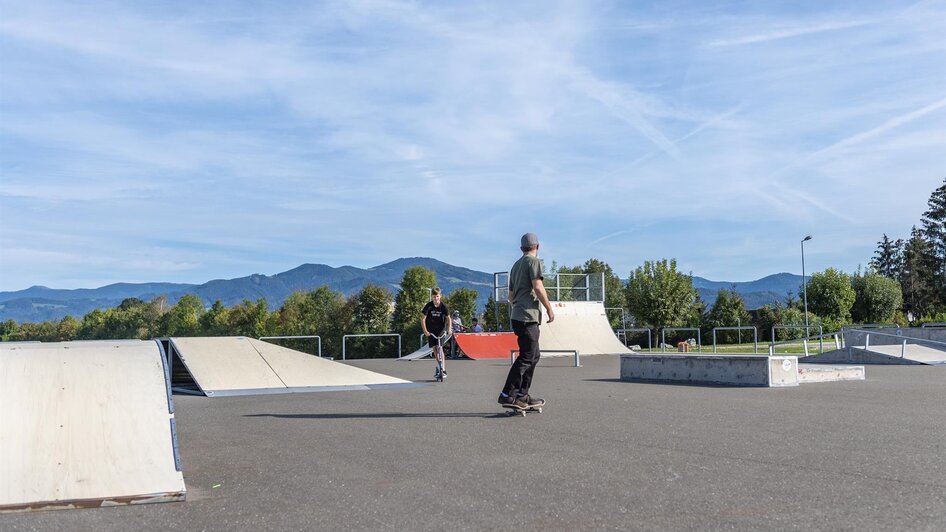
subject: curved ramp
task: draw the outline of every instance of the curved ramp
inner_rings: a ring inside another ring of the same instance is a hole
[[[412,385],[407,381],[311,355],[266,342],[244,337],[176,337],[168,339],[173,362],[171,367],[175,391],[213,396],[221,396],[368,389]]]
[[[90,507],[184,500],[186,492],[178,458],[174,416],[167,369],[159,344],[154,341],[105,341],[21,344],[10,346],[0,344],[0,406],[0,511]]]
[[[892,345],[873,345],[866,349],[862,346],[853,346],[806,357],[804,362],[821,363],[896,365],[946,365],[946,351],[936,349],[919,345],[908,345],[905,351],[900,346]]]
[[[511,350],[519,349],[515,334],[510,332],[502,332],[500,333],[459,333],[455,335],[456,342],[463,353],[471,359],[509,359]],[[540,337],[540,346],[544,339]]]
[[[539,343],[542,350],[578,350],[582,356],[598,354],[632,354],[633,352],[618,339],[611,327],[602,302],[569,301],[552,301],[552,306],[555,313],[555,320],[551,323],[541,323]],[[543,356],[571,356],[566,353],[543,353]]]
[[[418,360],[430,356],[432,356],[433,350],[432,348],[425,346],[409,354],[399,358],[396,360],[403,361],[409,361]]]

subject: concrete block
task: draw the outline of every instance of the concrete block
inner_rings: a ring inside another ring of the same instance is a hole
[[[715,355],[682,354],[664,354],[660,355],[621,355],[620,379],[630,381],[672,382],[677,383],[772,387],[798,386],[798,357],[791,356]]]

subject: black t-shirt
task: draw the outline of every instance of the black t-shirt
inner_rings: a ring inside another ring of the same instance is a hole
[[[425,323],[428,332],[438,336],[443,333],[447,316],[449,316],[450,312],[446,304],[442,302],[439,307],[435,307],[433,302],[428,302],[423,308],[422,313],[425,317]]]

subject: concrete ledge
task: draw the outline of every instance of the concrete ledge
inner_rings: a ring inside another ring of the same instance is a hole
[[[812,364],[803,363],[798,366],[799,382],[804,383],[829,382],[840,381],[861,380],[865,380],[865,366],[839,366]]]
[[[626,381],[667,382],[693,384],[704,384],[738,386],[773,387],[799,386],[798,358],[793,356],[721,355],[667,354],[665,355],[621,355],[620,378]]]

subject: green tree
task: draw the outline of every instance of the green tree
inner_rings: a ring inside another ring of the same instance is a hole
[[[896,281],[873,271],[868,270],[862,274],[858,270],[852,278],[852,287],[855,293],[855,298],[851,313],[852,320],[857,323],[890,323],[902,306],[903,300],[900,284]]]
[[[401,334],[407,345],[411,345],[412,340],[420,337],[421,331],[420,321],[422,308],[430,300],[429,289],[435,286],[437,282],[436,275],[432,270],[418,266],[406,269],[400,284],[400,289],[395,298],[395,307],[392,322],[393,331]]]
[[[924,315],[935,312],[938,299],[936,285],[936,259],[929,242],[925,239],[921,231],[914,226],[911,232],[911,237],[906,244],[904,250],[904,258],[900,278],[905,310],[912,314],[914,320]]]
[[[803,311],[793,306],[783,307],[776,305],[766,305],[759,309],[753,324],[759,328],[759,337],[772,342],[772,326],[805,326],[805,319]],[[819,334],[817,326],[821,325],[821,318],[809,311],[809,325],[814,328],[807,330],[801,328],[777,329],[775,341],[782,341],[802,338]]]
[[[476,299],[480,296],[476,290],[469,288],[456,288],[445,299],[450,310],[459,312],[463,325],[469,328],[472,318],[477,316]]]
[[[216,300],[212,306],[198,318],[199,324],[200,334],[206,336],[225,336],[229,335],[228,329],[229,325],[229,309],[220,300]]]
[[[159,323],[159,329],[156,336],[200,336],[202,332],[201,319],[205,311],[203,304],[198,296],[191,294],[186,294],[179,299],[177,303],[161,316]]]
[[[732,290],[720,289],[712,306],[703,321],[703,332],[704,338],[711,339],[712,329],[718,327],[750,326],[751,318],[745,307],[744,301],[733,286]],[[741,335],[736,331],[718,331],[716,340],[722,343],[727,341],[731,343],[741,336],[745,338],[748,333]]]
[[[11,319],[0,323],[0,341],[9,341],[11,336],[16,333],[18,329],[18,325],[15,321]]]
[[[855,298],[855,292],[851,285],[851,278],[846,274],[833,268],[829,268],[822,272],[814,273],[809,279],[807,288],[809,307],[815,314],[821,316],[829,330],[838,330],[845,324],[850,323],[851,317],[851,311]]]
[[[352,325],[351,332],[357,334],[381,334],[390,332],[391,314],[391,293],[386,288],[371,284],[367,284],[362,290],[350,297],[346,305],[350,312],[352,319]],[[348,358],[388,358],[396,356],[396,338],[376,337],[354,338],[348,341],[346,348]]]
[[[663,327],[678,327],[687,325],[693,316],[693,308],[697,301],[697,292],[692,283],[692,276],[677,272],[676,259],[653,261],[647,261],[630,274],[626,290],[627,309],[635,316],[638,326],[646,325],[654,328]]]
[[[497,304],[491,295],[487,301],[484,311],[483,318],[483,326],[485,331],[506,331],[510,330],[510,323],[509,304],[504,301]],[[497,314],[497,308],[499,321],[496,320]]]
[[[921,219],[923,234],[929,245],[930,260],[933,272],[933,276],[930,283],[933,293],[935,310],[946,312],[946,178],[944,184],[935,190],[928,201],[929,210],[925,211]]]
[[[56,337],[55,341],[63,342],[64,341],[71,341],[76,339],[80,325],[80,323],[73,316],[66,316],[60,320],[56,328]]]
[[[341,336],[351,331],[351,308],[347,305],[343,295],[324,285],[316,289],[308,292],[297,291],[290,295],[276,313],[276,330],[279,335],[318,335],[321,339],[324,356],[341,357]],[[284,341],[285,346],[313,353],[315,348],[312,341]]]
[[[95,309],[85,315],[80,322],[77,334],[77,339],[84,340],[88,340],[103,339],[107,338],[105,327],[105,311],[99,309]]]
[[[900,239],[893,241],[885,234],[883,234],[882,240],[877,243],[878,247],[871,261],[871,267],[879,274],[889,278],[899,280],[902,266],[903,256],[903,241]]]
[[[245,299],[239,304],[232,307],[229,312],[228,331],[230,335],[243,336],[254,338],[269,335],[269,332],[267,328],[269,315],[267,302],[264,298],[260,298],[255,302]]]

